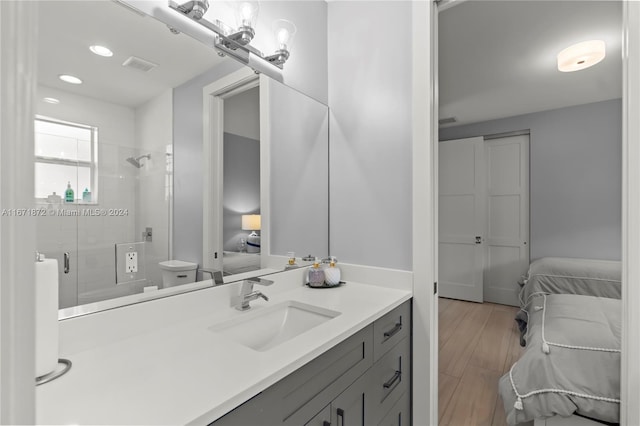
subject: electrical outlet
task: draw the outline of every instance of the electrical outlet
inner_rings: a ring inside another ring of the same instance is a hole
[[[138,272],[138,265],[137,252],[127,252],[126,255],[125,269],[127,273],[134,273]]]

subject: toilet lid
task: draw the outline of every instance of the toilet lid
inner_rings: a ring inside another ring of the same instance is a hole
[[[177,260],[168,260],[159,263],[160,268],[165,270],[176,271],[186,271],[193,270],[197,269],[198,264],[196,263]]]

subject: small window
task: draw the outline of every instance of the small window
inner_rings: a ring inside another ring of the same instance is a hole
[[[69,181],[74,192],[74,202],[83,202],[83,192],[87,189],[91,194],[90,202],[97,203],[97,128],[85,125],[59,121],[51,119],[38,117],[35,122],[35,198],[42,200],[55,193],[64,199],[66,189]]]

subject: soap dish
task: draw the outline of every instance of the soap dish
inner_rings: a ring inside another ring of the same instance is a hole
[[[340,281],[339,283],[335,285],[331,285],[327,284],[326,283],[321,286],[312,286],[308,283],[305,284],[310,288],[317,289],[335,288],[343,285],[347,283],[344,281]]]

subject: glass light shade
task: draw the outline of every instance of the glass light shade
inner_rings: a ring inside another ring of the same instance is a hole
[[[246,230],[255,231],[261,229],[261,216],[255,214],[253,215],[242,215],[242,230]]]
[[[606,54],[606,49],[604,41],[600,40],[592,40],[575,44],[561,51],[557,56],[558,70],[562,72],[571,72],[581,70],[592,66],[598,63],[604,59]]]
[[[259,3],[256,1],[239,1],[236,6],[236,22],[238,28],[244,27],[248,27],[255,28],[255,26],[259,10]]]
[[[273,22],[272,27],[277,43],[278,47],[277,48],[282,50],[286,50],[290,52],[292,47],[296,32],[296,26],[290,21],[283,19],[279,19]]]

